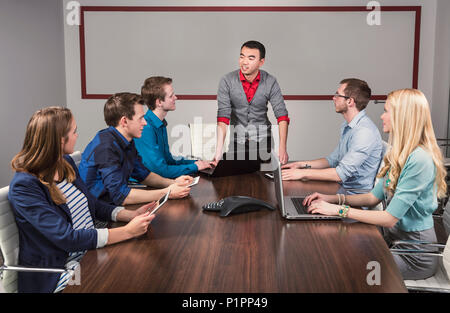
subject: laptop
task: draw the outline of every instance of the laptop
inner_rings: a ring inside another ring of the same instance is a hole
[[[204,174],[210,177],[219,177],[239,175],[244,174],[253,173],[260,170],[261,160],[253,160],[247,157],[243,160],[236,157],[236,155],[230,157],[230,154],[224,155],[223,159],[219,161],[216,167],[199,171],[199,172]]]
[[[311,214],[307,212],[307,207],[303,206],[303,201],[306,197],[297,196],[284,196],[283,192],[283,188],[280,163],[276,154],[272,152],[271,161],[271,165],[274,170],[273,172],[274,178],[275,192],[278,204],[282,217],[286,219],[293,220],[341,220],[342,218],[338,216],[328,216],[317,214]]]

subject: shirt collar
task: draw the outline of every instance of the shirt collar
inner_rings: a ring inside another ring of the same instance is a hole
[[[120,145],[124,148],[126,148],[132,144],[133,140],[129,141],[115,128],[115,127],[111,126],[108,128],[111,133],[118,139]]]
[[[240,69],[239,71],[239,74],[241,82],[246,82],[251,83],[247,81],[245,77],[242,73]],[[258,73],[255,79],[252,83],[257,82],[255,81],[259,82],[261,78],[261,73],[258,69]]]
[[[167,126],[167,123],[165,119],[164,119],[161,121],[157,115],[153,112],[150,110],[148,110],[144,117],[146,119],[147,123],[152,125],[157,128],[160,128],[164,126]]]
[[[348,125],[349,127],[354,128],[362,118],[366,116],[366,114],[365,109],[361,111],[352,119],[352,120]]]

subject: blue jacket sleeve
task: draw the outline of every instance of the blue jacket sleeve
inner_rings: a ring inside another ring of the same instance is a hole
[[[98,165],[98,171],[101,177],[104,187],[107,191],[114,204],[121,205],[131,190],[128,185],[127,177],[124,177],[120,165],[120,156],[112,147],[100,146],[95,152],[95,161]]]
[[[28,231],[37,232],[50,241],[60,249],[67,252],[81,251],[91,249],[95,249],[97,245],[97,229],[91,229],[74,230],[62,208],[49,201],[43,185],[35,178],[33,179],[22,179],[18,180],[10,187],[9,198],[15,211],[16,218],[19,226],[27,227]]]

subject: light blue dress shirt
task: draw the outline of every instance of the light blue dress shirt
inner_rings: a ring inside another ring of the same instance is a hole
[[[194,173],[198,171],[198,168],[194,160],[189,160],[182,158],[175,159],[172,155],[169,148],[167,132],[167,123],[165,119],[162,121],[150,110],[148,110],[144,117],[147,123],[143,130],[141,138],[134,138],[137,151],[142,158],[143,163],[149,170],[158,174],[163,177],[170,178],[176,178],[182,175]]]
[[[415,231],[421,231],[429,229],[434,226],[432,214],[437,208],[437,201],[435,181],[436,172],[436,168],[430,154],[422,148],[418,146],[409,156],[399,176],[394,194],[385,210],[398,219],[399,219],[398,226],[401,230],[408,232]],[[380,179],[371,193],[380,200],[387,198],[387,191],[385,187],[386,179]]]
[[[354,117],[350,123],[344,122],[341,127],[341,134],[339,144],[333,152],[326,158],[331,168],[335,168],[342,182],[342,186],[346,189],[360,189],[371,190],[383,156],[383,146],[381,137],[378,129],[366,114],[365,110],[362,110]]]

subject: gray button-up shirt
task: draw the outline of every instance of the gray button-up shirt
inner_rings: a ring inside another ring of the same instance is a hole
[[[377,172],[383,156],[383,146],[381,137],[378,129],[366,114],[364,109],[354,117],[350,123],[344,122],[341,127],[341,135],[339,144],[333,152],[326,158],[330,166],[336,169],[338,175],[341,179],[343,188],[368,189],[372,189]]]
[[[241,125],[241,127],[235,127],[235,133],[241,138],[247,136],[252,140],[259,140],[256,138],[264,136],[269,128],[270,130],[270,122],[267,116],[267,105],[270,101],[276,118],[289,115],[279,86],[276,80],[273,76],[260,69],[260,82],[253,98],[249,103],[243,89],[239,74],[239,69],[225,75],[220,81],[217,95],[218,103],[218,110],[217,117],[224,117],[230,120],[230,125]],[[256,135],[259,130],[260,136]]]

